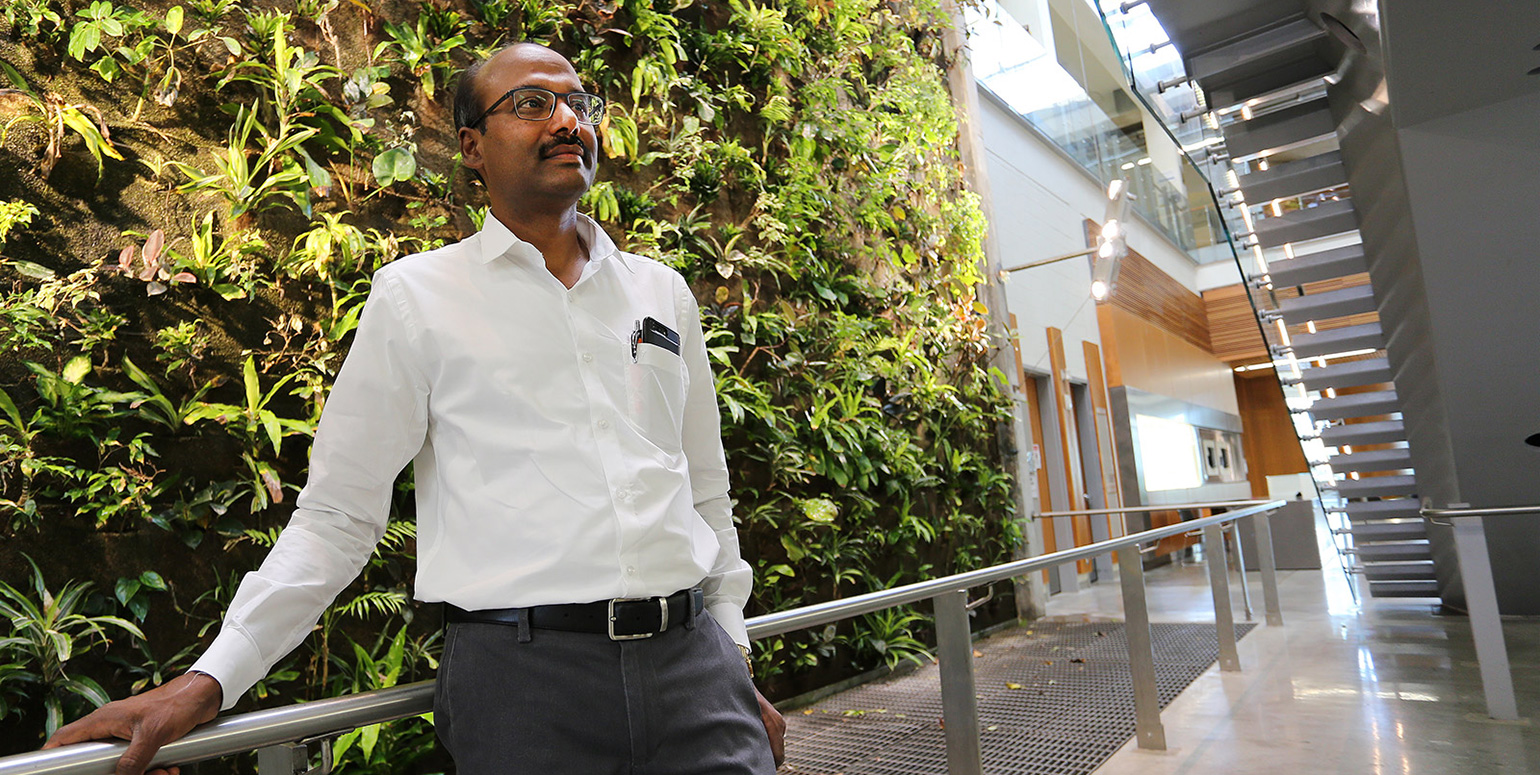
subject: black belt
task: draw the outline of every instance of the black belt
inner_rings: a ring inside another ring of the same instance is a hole
[[[577,604],[544,605],[525,608],[507,608],[470,611],[445,603],[445,620],[449,623],[484,623],[518,626],[521,618],[527,616],[527,625],[533,628],[608,635],[613,640],[631,640],[647,638],[686,623],[703,610],[703,592],[698,587],[674,593],[668,597],[622,598]]]

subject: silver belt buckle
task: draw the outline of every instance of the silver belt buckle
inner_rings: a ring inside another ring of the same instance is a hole
[[[607,619],[608,635],[612,641],[623,641],[645,639],[666,631],[668,624],[668,601],[666,597],[644,597],[640,598],[616,598],[608,601]],[[647,632],[623,635],[617,634],[616,629],[617,620],[616,611],[616,604],[627,602],[644,602],[654,600],[659,603],[660,613],[660,625],[657,632]]]

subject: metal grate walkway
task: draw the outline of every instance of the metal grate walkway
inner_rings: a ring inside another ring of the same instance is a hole
[[[1089,622],[1077,616],[1071,620],[1045,619],[983,639],[974,646],[984,772],[1011,775],[1090,773],[1134,736],[1134,699],[1122,622]],[[946,760],[938,667],[932,663],[908,674],[861,686],[788,714],[787,757],[782,773],[833,775],[946,775]],[[1162,708],[1218,659],[1217,639],[1212,624],[1152,624],[1153,649]],[[1237,638],[1248,633],[1255,624],[1236,625]]]

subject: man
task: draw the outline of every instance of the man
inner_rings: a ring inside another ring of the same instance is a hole
[[[349,355],[329,399],[312,449],[310,477],[288,526],[261,568],[244,579],[217,639],[188,674],[138,696],[110,704],[59,731],[45,747],[112,737],[131,740],[117,773],[140,775],[160,747],[230,706],[305,635],[336,594],[356,575],[384,531],[393,479],[409,461],[415,464],[419,526],[417,598],[445,603],[448,628],[435,699],[435,727],[463,773],[769,773],[781,757],[784,721],[751,684],[742,609],[752,582],[733,528],[713,384],[694,300],[681,276],[661,264],[621,252],[575,205],[593,182],[603,101],[584,91],[570,62],[540,45],[508,46],[464,73],[455,107],[463,162],[485,181],[492,207],[483,231],[457,244],[397,261],[378,271]]]

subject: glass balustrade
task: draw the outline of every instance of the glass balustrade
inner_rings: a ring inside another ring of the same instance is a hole
[[[1314,419],[1308,410],[1318,396],[1295,383],[1304,367],[1291,353],[1288,328],[1265,315],[1278,307],[1282,295],[1269,281],[1268,262],[1292,257],[1292,249],[1263,250],[1252,237],[1257,221],[1346,195],[1336,190],[1258,204],[1243,201],[1238,175],[1266,169],[1266,159],[1230,159],[1224,151],[1223,124],[1298,102],[1297,93],[1237,106],[1209,106],[1200,87],[1187,79],[1181,55],[1146,5],[1115,0],[984,0],[966,11],[972,62],[978,85],[1017,113],[1028,125],[1104,184],[1118,178],[1128,179],[1135,209],[1198,263],[1230,262],[1237,266],[1271,359],[1262,367],[1276,370],[1319,495],[1336,477],[1327,462],[1333,451],[1318,439],[1327,422]],[[1344,572],[1351,541],[1345,517],[1326,508],[1338,504],[1322,502]]]

